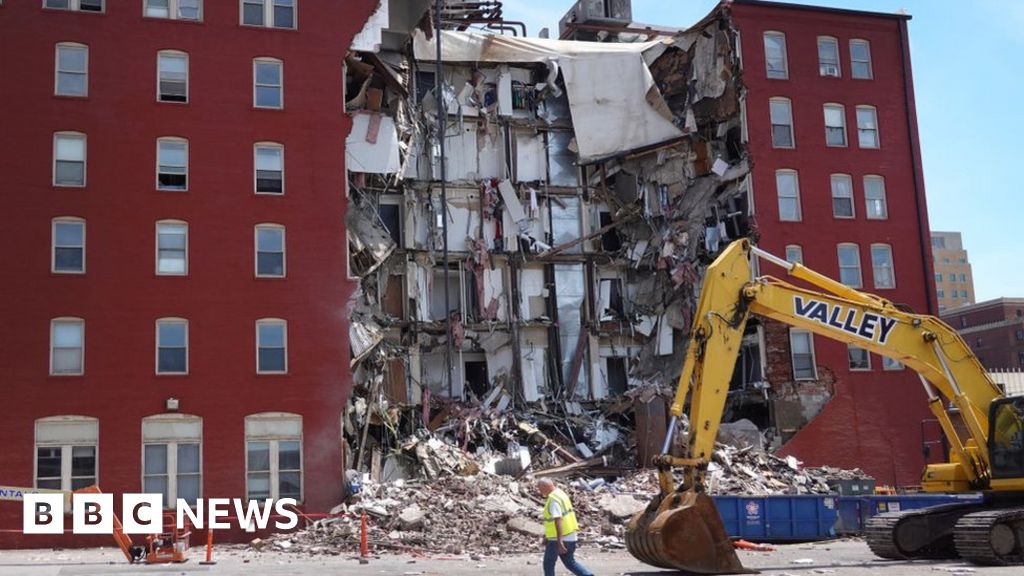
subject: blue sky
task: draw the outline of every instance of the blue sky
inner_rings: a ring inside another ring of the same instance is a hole
[[[1024,117],[1013,104],[1024,98],[1024,82],[1018,56],[1024,48],[1024,2],[1000,0],[821,0],[796,2],[890,13],[904,10],[914,16],[909,24],[918,116],[931,229],[962,232],[972,265],[977,302],[1002,296],[1024,296],[1024,266],[1020,263],[1024,241],[1015,232],[1024,230],[1024,195],[1012,192],[1018,184],[1010,172],[1024,163],[1015,150],[1020,136],[1024,134]],[[633,21],[682,27],[695,23],[717,4],[717,0],[633,0]],[[525,21],[530,36],[547,26],[557,38],[557,22],[572,5],[573,0],[505,0],[503,9],[507,19]]]

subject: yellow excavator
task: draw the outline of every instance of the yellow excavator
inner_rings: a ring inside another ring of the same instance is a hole
[[[956,331],[935,317],[911,313],[878,296],[858,291],[801,265],[770,255],[744,239],[731,242],[707,269],[679,382],[671,409],[672,416],[661,453],[654,462],[658,469],[660,492],[627,526],[626,541],[630,554],[649,565],[703,574],[747,573],[734,550],[712,498],[706,494],[705,480],[745,325],[753,313],[894,359],[917,372],[927,396],[930,410],[939,423],[949,446],[948,462],[926,466],[921,481],[923,491],[951,493],[983,491],[983,500],[877,515],[866,526],[866,540],[873,552],[884,558],[899,559],[959,557],[981,565],[1024,564],[1024,397],[1005,397]],[[783,267],[790,276],[821,290],[799,287],[772,276],[752,274],[754,258]],[[690,432],[684,458],[670,455],[671,442],[688,400]],[[683,478],[677,486],[674,471],[678,468]]]

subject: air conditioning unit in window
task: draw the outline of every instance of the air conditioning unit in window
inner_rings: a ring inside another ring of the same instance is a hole
[[[832,65],[820,65],[820,73],[822,76],[839,77],[839,70],[838,66]]]

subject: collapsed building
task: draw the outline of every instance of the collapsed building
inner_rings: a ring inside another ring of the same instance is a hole
[[[721,8],[686,32],[657,40],[630,44],[595,44],[417,28],[407,51],[350,56],[347,69],[348,107],[356,118],[348,142],[350,272],[361,284],[351,304],[352,363],[357,389],[348,430],[357,459],[371,458],[370,450],[359,450],[367,440],[381,448],[380,437],[366,432],[368,421],[399,426],[404,406],[423,408],[406,412],[433,429],[441,424],[447,400],[466,400],[502,410],[539,403],[548,412],[580,412],[579,403],[614,398],[645,385],[672,389],[678,376],[704,267],[728,240],[753,234],[745,182],[751,167],[744,143],[740,101],[743,93],[729,13]]]

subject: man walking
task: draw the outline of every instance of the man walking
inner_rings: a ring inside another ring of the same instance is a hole
[[[540,494],[545,497],[544,516],[545,535],[544,540],[545,550],[543,564],[544,576],[554,576],[556,560],[561,557],[563,565],[576,576],[593,576],[592,572],[574,559],[574,554],[577,543],[578,526],[575,513],[569,496],[562,490],[557,488],[551,480],[544,478],[537,481],[537,488]]]

